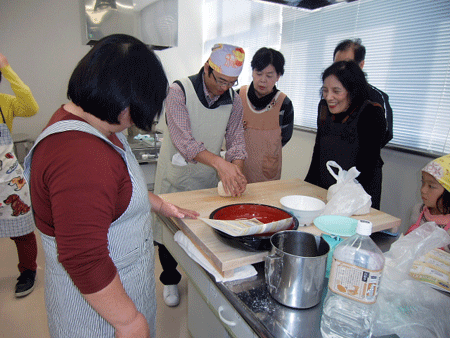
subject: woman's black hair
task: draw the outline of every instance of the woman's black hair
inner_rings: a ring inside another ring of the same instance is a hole
[[[357,63],[351,61],[340,61],[334,63],[323,72],[322,77],[323,83],[328,76],[333,75],[340,81],[343,86],[349,93],[350,102],[353,106],[354,104],[361,105],[365,100],[369,99],[369,87],[364,73]]]
[[[251,62],[251,66],[252,70],[263,71],[268,65],[273,65],[278,75],[284,75],[284,70],[285,60],[283,54],[280,52],[271,48],[262,47],[257,51],[253,57]]]
[[[436,206],[439,212],[444,215],[449,214],[450,214],[450,192],[445,189],[442,195],[438,198],[436,202]]]
[[[123,34],[114,34],[99,40],[89,52],[83,57],[74,70],[69,81],[67,95],[70,100],[86,112],[112,124],[119,124],[118,115],[129,106],[132,121],[137,127],[144,130],[150,130],[154,119],[161,114],[163,104],[168,92],[168,81],[161,62],[151,49],[139,40],[131,36]]]

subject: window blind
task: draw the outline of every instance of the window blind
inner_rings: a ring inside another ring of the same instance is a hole
[[[316,128],[317,106],[320,99],[321,73],[332,63],[334,47],[342,40],[350,38],[360,38],[367,51],[364,70],[370,83],[388,94],[394,117],[394,137],[389,144],[438,155],[450,152],[450,2],[446,0],[362,0],[336,4],[312,11],[293,7],[253,1],[215,0],[205,0],[204,27],[204,51],[206,59],[213,44],[217,42],[225,42],[243,46],[246,52],[246,62],[240,81],[246,84],[251,82],[250,60],[256,50],[263,46],[279,49],[286,58],[285,74],[278,83],[278,88],[287,94],[294,104],[296,126]]]

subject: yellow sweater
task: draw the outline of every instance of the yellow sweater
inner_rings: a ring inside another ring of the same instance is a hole
[[[13,71],[10,65],[9,65],[0,69],[2,73],[3,78],[7,80],[10,84],[12,89],[16,96],[0,93],[0,105],[5,121],[4,121],[0,114],[0,123],[6,123],[6,124],[12,133],[13,117],[29,117],[34,115],[39,111],[39,107],[28,86],[24,84],[17,74]]]

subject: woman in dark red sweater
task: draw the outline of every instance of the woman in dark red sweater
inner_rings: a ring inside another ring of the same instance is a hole
[[[122,131],[134,124],[141,129],[149,130],[156,115],[160,114],[167,91],[167,80],[160,61],[142,42],[130,36],[117,34],[101,39],[76,67],[69,82],[68,95],[70,101],[56,111],[26,159],[26,173],[30,181],[31,194],[37,227],[40,231],[46,258],[46,303],[51,337],[156,337],[156,308],[153,239],[151,229],[151,210],[173,217],[196,217],[198,213],[177,207],[148,192],[143,175]]]

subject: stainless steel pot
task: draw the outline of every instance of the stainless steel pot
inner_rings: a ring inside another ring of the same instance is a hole
[[[272,248],[269,256],[265,257],[265,276],[269,291],[272,297],[282,304],[294,308],[309,308],[318,304],[321,299],[325,281],[325,274],[328,254],[330,249],[329,245],[323,238],[304,232],[291,230],[278,232],[271,237],[271,242]]]

